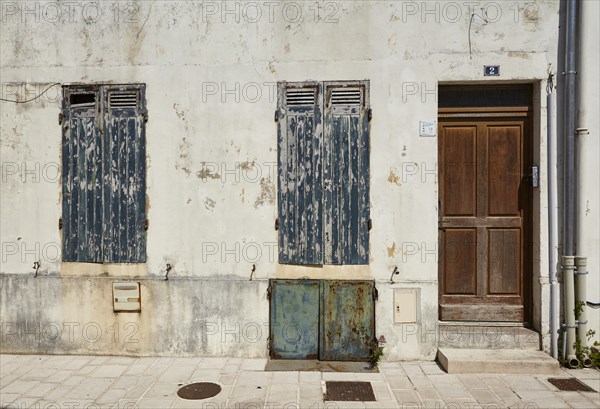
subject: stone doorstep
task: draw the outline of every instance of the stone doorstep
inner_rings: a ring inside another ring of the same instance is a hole
[[[437,354],[437,359],[446,372],[450,374],[481,373],[526,374],[536,374],[555,375],[560,374],[560,367],[558,361],[541,351],[537,351],[517,349],[474,349],[452,348],[439,348]]]
[[[540,350],[540,336],[537,332],[519,325],[508,325],[504,323],[500,323],[438,322],[438,347],[443,348],[470,348],[517,349]]]

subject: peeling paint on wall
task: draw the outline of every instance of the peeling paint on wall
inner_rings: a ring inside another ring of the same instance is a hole
[[[178,148],[179,150],[179,154],[178,159],[175,165],[175,169],[180,169],[190,176],[191,172],[190,168],[189,149],[190,147],[186,136],[184,136],[181,141]]]
[[[213,171],[209,168],[205,167],[203,162],[203,164],[202,169],[196,172],[196,176],[200,179],[204,180],[209,179],[215,179],[213,180],[221,179],[221,175],[217,172]]]
[[[388,257],[394,257],[396,253],[396,243],[394,242],[391,247],[388,247],[387,249]]]
[[[206,209],[212,211],[214,210],[216,203],[215,201],[210,198],[206,198],[206,199],[204,203]]]
[[[388,178],[388,182],[401,186],[400,179],[399,174],[398,176],[397,171],[395,168],[391,168],[389,174]]]
[[[276,191],[275,186],[273,182],[270,178],[261,178],[260,184],[261,190],[260,194],[257,198],[253,207],[257,208],[266,204],[271,204],[271,205],[275,204],[276,195]]]

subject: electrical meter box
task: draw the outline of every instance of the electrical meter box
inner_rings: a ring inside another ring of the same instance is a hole
[[[394,289],[394,323],[398,324],[403,323],[417,323],[417,289]]]

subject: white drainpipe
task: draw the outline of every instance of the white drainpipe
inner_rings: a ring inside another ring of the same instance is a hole
[[[558,255],[558,224],[557,169],[557,150],[555,100],[555,95],[553,91],[553,74],[549,73],[547,88],[547,172],[548,206],[549,270],[550,292],[550,309],[549,313],[550,335],[551,342],[550,347],[552,357],[558,358],[558,349],[557,345],[559,316],[559,290],[557,281]]]

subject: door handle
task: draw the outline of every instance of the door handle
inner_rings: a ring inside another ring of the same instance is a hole
[[[539,166],[535,165],[529,167],[529,178],[530,186],[534,188],[539,188],[540,177],[539,174]]]

